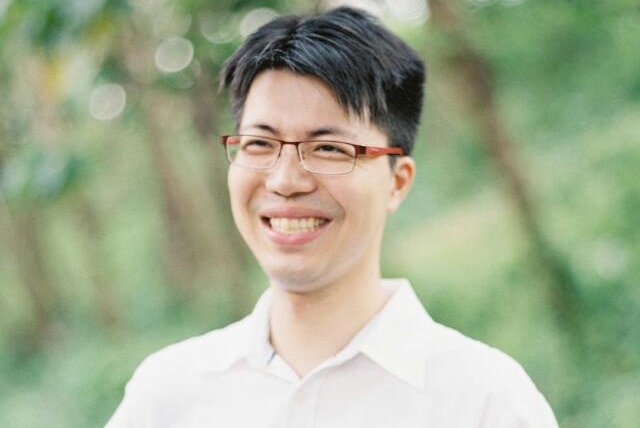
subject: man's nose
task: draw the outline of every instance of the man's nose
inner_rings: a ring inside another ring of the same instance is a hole
[[[281,149],[280,156],[274,168],[268,172],[265,182],[266,188],[270,191],[288,197],[301,193],[309,193],[315,189],[315,179],[312,174],[304,169],[300,160],[297,147],[291,144],[284,144]]]

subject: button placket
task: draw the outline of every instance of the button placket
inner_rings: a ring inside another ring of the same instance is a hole
[[[292,428],[307,427],[311,428],[316,426],[316,411],[318,406],[319,394],[322,383],[322,379],[318,378],[317,375],[311,375],[313,376],[302,381],[292,394],[290,401],[285,424],[286,428]]]

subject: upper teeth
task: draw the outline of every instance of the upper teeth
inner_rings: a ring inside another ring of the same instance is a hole
[[[287,234],[292,234],[308,232],[312,231],[320,227],[326,220],[318,218],[270,218],[269,221],[271,228],[279,232]]]

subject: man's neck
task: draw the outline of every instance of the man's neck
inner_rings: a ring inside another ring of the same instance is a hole
[[[361,278],[355,282],[351,280],[324,287],[319,291],[308,293],[293,293],[274,286],[274,299],[270,317],[270,332],[272,345],[276,351],[293,369],[301,378],[327,359],[336,354],[346,346],[351,340],[380,310],[388,300],[389,294],[383,287],[379,276],[373,275],[369,278]]]

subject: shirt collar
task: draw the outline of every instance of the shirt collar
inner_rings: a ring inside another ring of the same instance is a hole
[[[268,315],[271,302],[271,291],[267,290],[262,294],[251,313],[243,319],[224,328],[210,332],[203,336],[204,342],[200,342],[203,348],[197,363],[204,371],[222,372],[228,370],[240,361],[245,360],[253,367],[264,367],[272,356],[274,352],[269,340],[269,324]]]
[[[269,313],[273,297],[272,289],[267,289],[261,296],[255,306],[250,318],[250,330],[248,333],[248,342],[245,355],[249,364],[253,367],[258,368],[265,368],[274,355],[275,351],[270,342],[270,330]]]
[[[385,280],[386,284],[394,287],[395,291],[385,306],[374,320],[375,324],[362,345],[361,352],[391,374],[420,389],[424,388],[426,365],[426,361],[430,353],[434,352],[434,328],[435,324],[422,305],[408,281],[404,279]]]
[[[339,355],[339,360],[346,360],[362,353],[389,373],[419,389],[424,389],[426,360],[431,353],[435,351],[436,331],[433,327],[437,325],[426,312],[407,279],[383,280],[384,285],[393,289],[393,294],[380,312],[362,329]],[[273,298],[271,289],[267,289],[258,300],[251,315],[242,321],[244,341],[234,343],[234,349],[219,370],[226,369],[244,357],[250,366],[257,368],[266,368],[274,355],[274,350],[269,341],[269,312]]]

